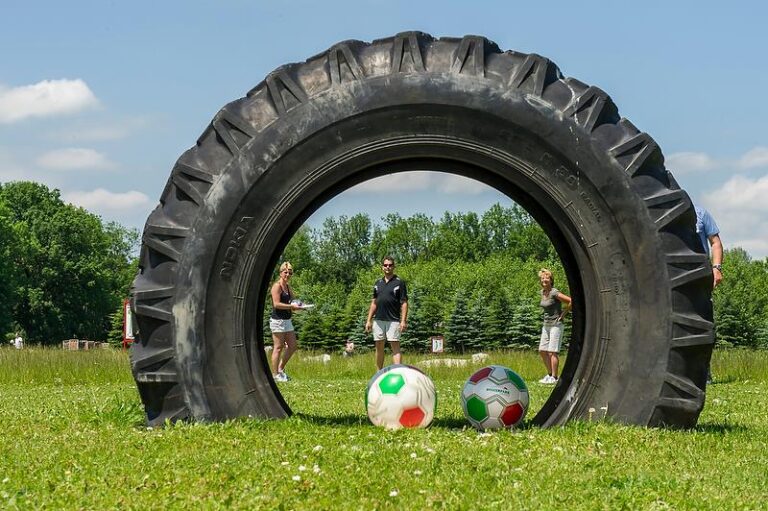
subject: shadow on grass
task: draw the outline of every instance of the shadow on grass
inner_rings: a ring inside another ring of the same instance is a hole
[[[699,423],[693,430],[711,434],[721,434],[741,432],[746,432],[750,429],[740,424],[720,423]]]
[[[371,425],[366,415],[360,415],[348,414],[336,416],[325,416],[308,413],[295,412],[293,416],[301,420],[313,423],[313,424],[329,426],[367,426]],[[454,429],[461,429],[469,425],[465,420],[456,418],[437,418],[430,424],[429,428]]]
[[[434,428],[453,429],[461,429],[469,426],[469,422],[464,419],[454,418],[435,418],[430,427]]]
[[[707,384],[707,386],[721,384],[725,384],[732,383],[737,381],[737,378],[734,376],[728,376],[726,377],[722,377],[714,378],[711,382]]]
[[[308,413],[294,412],[293,416],[301,420],[313,423],[313,424],[329,426],[357,426],[369,424],[367,417],[363,415],[348,414],[335,416],[325,416]]]
[[[356,415],[350,414],[335,416],[324,416],[307,413],[296,412],[292,415],[301,420],[309,422],[313,424],[327,426],[370,426],[371,424],[365,415]],[[435,418],[428,428],[432,429],[436,428],[448,430],[459,430],[471,427],[468,421],[464,419],[448,417],[450,418]],[[517,426],[516,430],[524,430],[538,427],[526,422],[525,424]]]

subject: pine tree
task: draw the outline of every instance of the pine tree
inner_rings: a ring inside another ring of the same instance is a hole
[[[421,291],[417,289],[413,289],[409,294],[408,306],[407,327],[406,331],[401,334],[401,341],[404,347],[410,350],[423,350],[431,333],[432,327],[428,322],[422,302],[422,295]]]
[[[720,307],[715,309],[716,337],[717,344],[721,347],[726,347],[741,346],[746,347],[752,345],[752,338],[747,319],[739,307],[730,306],[724,303]]]
[[[110,315],[110,330],[107,335],[107,342],[110,344],[121,347],[124,335],[124,322],[125,312],[124,305],[122,302],[118,309]]]
[[[342,331],[340,327],[344,321],[344,313],[337,307],[330,307],[323,312],[320,322],[322,329],[322,339],[318,342],[318,347],[324,350],[329,350],[333,351],[337,348],[343,346],[348,334],[348,330]]]
[[[541,313],[539,308],[534,304],[528,301],[522,301],[512,307],[512,316],[507,328],[508,346],[513,348],[532,347],[536,347],[540,338],[541,332]]]
[[[768,348],[768,319],[763,319],[757,329],[756,334],[756,347],[760,349],[764,349]]]
[[[372,342],[372,336],[364,331],[367,318],[367,310],[364,311],[358,314],[354,329],[349,333],[347,338],[353,341],[357,347],[361,347],[371,342]]]
[[[347,339],[349,339],[354,333],[357,328],[359,320],[360,312],[351,301],[348,301],[340,315],[340,319],[338,327],[338,335],[333,337],[340,343],[333,347],[333,351],[343,350]]]
[[[443,326],[444,322],[443,311],[444,304],[435,296],[427,295],[422,300],[421,305],[424,327],[424,336],[421,346],[424,351],[431,351],[432,347],[430,338],[437,335],[442,335],[444,330]]]
[[[324,339],[323,334],[322,315],[319,310],[312,309],[302,313],[295,323],[297,328],[297,333],[299,345],[303,348],[314,349],[321,349]]]
[[[509,322],[511,312],[508,300],[506,296],[503,292],[495,291],[487,299],[487,306],[484,314],[481,318],[483,345],[480,349],[494,349],[502,347],[505,343],[507,336],[507,329]]]
[[[447,351],[459,351],[464,353],[467,347],[478,334],[474,320],[470,313],[466,290],[460,290],[456,297],[453,310],[446,324],[446,334],[445,345]]]
[[[472,298],[469,305],[470,315],[473,320],[471,324],[472,326],[473,335],[467,340],[465,348],[472,351],[481,351],[486,348],[490,341],[489,333],[485,328],[484,321],[488,314],[488,306],[486,294],[482,292],[476,292]]]

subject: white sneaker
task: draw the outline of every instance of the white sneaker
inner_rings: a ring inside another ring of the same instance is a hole
[[[278,382],[287,382],[288,380],[287,376],[283,373],[281,372],[273,376],[274,380]]]
[[[284,371],[280,371],[279,374],[285,379],[282,381],[290,381],[291,379]]]
[[[552,378],[554,378],[550,375],[546,375],[538,381],[538,383],[543,384],[548,384],[552,382]]]

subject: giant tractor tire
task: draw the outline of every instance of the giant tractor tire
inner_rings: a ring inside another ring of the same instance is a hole
[[[497,188],[528,210],[550,237],[564,265],[574,302],[572,340],[561,380],[532,422],[545,428],[581,418],[603,418],[637,425],[693,427],[704,405],[706,375],[713,344],[710,265],[694,230],[695,214],[689,198],[665,168],[662,153],[653,139],[619,116],[617,108],[603,90],[563,76],[553,63],[540,55],[503,51],[483,37],[441,38],[410,32],[371,42],[344,41],[302,63],[281,66],[240,99],[224,106],[195,144],[177,160],[157,207],[147,220],[131,304],[138,324],[138,339],[131,351],[132,369],[150,426],[176,420],[213,421],[245,416],[280,419],[292,413],[271,377],[262,342],[262,312],[268,283],[278,257],[297,228],[323,203],[355,184],[384,174],[412,170],[439,170],[467,176]]]

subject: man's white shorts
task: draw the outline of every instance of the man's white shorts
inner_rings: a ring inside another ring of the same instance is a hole
[[[539,347],[539,351],[556,352],[560,352],[561,339],[563,332],[563,322],[558,322],[550,325],[545,323],[542,328],[542,330]]]
[[[373,322],[373,335],[374,341],[380,341],[385,340],[398,342],[400,338],[400,323],[396,321],[373,320]]]
[[[270,318],[270,329],[272,333],[279,333],[290,332],[294,331],[294,327],[291,319],[278,319]]]

